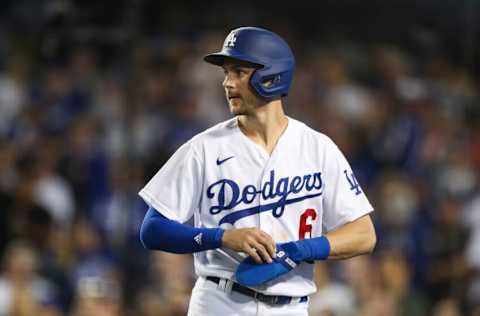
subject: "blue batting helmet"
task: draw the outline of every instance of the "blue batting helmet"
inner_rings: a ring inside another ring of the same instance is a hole
[[[292,81],[295,64],[293,53],[287,43],[281,37],[274,33],[265,29],[254,27],[243,27],[232,30],[225,40],[221,51],[216,53],[210,54],[204,57],[205,61],[222,67],[226,56],[227,57],[252,63],[259,68],[251,75],[250,83],[256,92],[260,95],[266,98],[271,98],[279,96],[286,96]]]

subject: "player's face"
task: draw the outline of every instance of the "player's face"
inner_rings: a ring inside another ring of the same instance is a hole
[[[231,113],[235,115],[247,115],[252,113],[259,107],[265,103],[263,99],[255,93],[249,82],[251,77],[256,69],[255,67],[248,63],[239,61],[226,59],[224,64],[222,67],[224,71],[225,77],[223,84]]]

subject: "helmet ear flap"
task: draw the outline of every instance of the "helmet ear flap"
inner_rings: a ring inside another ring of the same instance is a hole
[[[275,74],[277,75],[273,75],[264,77],[260,83],[263,87],[267,89],[272,87],[273,85],[278,84],[281,80],[281,75],[279,74]]]
[[[279,69],[269,69],[265,68],[257,70],[254,72],[250,80],[250,83],[256,92],[261,96],[267,98],[271,98],[277,96],[287,96],[293,74],[293,67],[290,69],[283,69],[283,72]]]

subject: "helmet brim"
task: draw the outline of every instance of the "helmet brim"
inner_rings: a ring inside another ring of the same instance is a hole
[[[241,61],[250,63],[253,67],[257,68],[261,68],[265,66],[264,65],[249,57],[244,55],[232,52],[227,53],[223,52],[216,52],[218,53],[214,53],[207,55],[203,58],[205,62],[219,66],[223,66],[225,62],[225,59],[229,58]]]

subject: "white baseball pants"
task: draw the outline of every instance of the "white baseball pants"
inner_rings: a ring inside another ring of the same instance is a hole
[[[193,289],[189,305],[188,316],[271,316],[308,316],[308,302],[293,302],[289,304],[279,305],[270,305],[256,300],[246,295],[222,287],[222,284],[217,284],[199,276]]]

